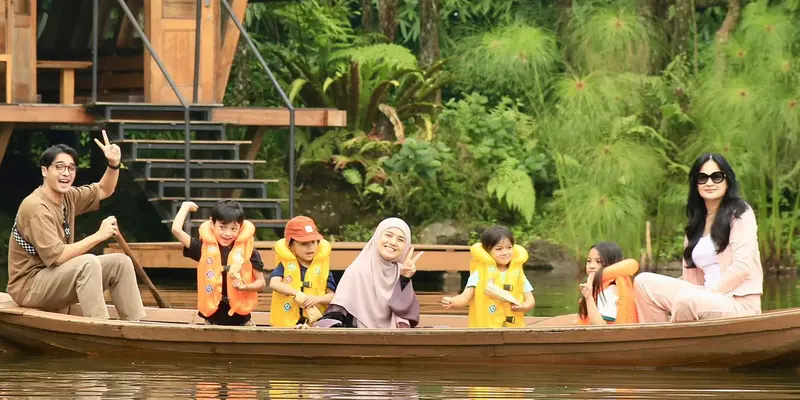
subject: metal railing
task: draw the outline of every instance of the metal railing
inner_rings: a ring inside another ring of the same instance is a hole
[[[289,185],[290,189],[289,196],[289,210],[290,218],[294,217],[295,181],[295,110],[284,90],[283,90],[249,35],[246,31],[241,23],[236,17],[228,1],[229,0],[220,0],[227,13],[238,29],[252,51],[267,74],[273,86],[278,92],[282,100],[289,111]]]
[[[228,0],[219,0],[225,10],[268,76],[273,86],[278,92],[289,113],[289,184],[290,188],[289,199],[289,210],[290,218],[294,217],[295,181],[295,147],[296,143],[295,132],[296,112],[287,95],[280,85],[248,33],[233,11]],[[134,28],[141,38],[144,45],[156,63],[184,109],[184,122],[185,144],[184,150],[185,174],[185,199],[190,201],[190,105],[183,96],[140,26],[136,18],[131,11],[124,0],[117,0],[119,5]],[[196,20],[194,73],[193,90],[193,103],[198,104],[199,87],[202,16],[203,1],[208,5],[212,0],[197,0]],[[99,0],[93,0],[92,75],[92,103],[97,103],[98,77]],[[187,218],[187,230],[189,224]]]

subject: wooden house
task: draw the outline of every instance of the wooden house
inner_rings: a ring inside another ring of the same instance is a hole
[[[220,198],[238,197],[244,207],[263,210],[264,219],[255,222],[262,227],[282,227],[284,222],[281,207],[287,200],[269,196],[267,185],[275,180],[254,180],[253,167],[265,161],[255,159],[263,136],[273,127],[316,126],[345,126],[345,111],[322,109],[295,109],[287,101],[283,108],[226,107],[223,102],[233,61],[240,40],[247,40],[247,34],[241,27],[249,0],[0,0],[0,67],[3,74],[0,107],[0,163],[13,133],[32,128],[40,129],[107,130],[114,141],[122,146],[125,166],[132,171],[165,222],[169,222],[188,193],[203,209],[211,206]],[[246,141],[227,140],[226,131],[230,126],[247,126],[249,135]],[[132,138],[128,132],[150,132]]]

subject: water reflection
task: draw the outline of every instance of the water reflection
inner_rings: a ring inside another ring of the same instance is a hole
[[[201,361],[162,362],[124,362],[94,359],[50,359],[6,357],[0,359],[0,399],[26,397],[101,399],[141,398],[148,399],[182,398],[197,399],[487,399],[514,398],[539,399],[682,399],[693,398],[760,399],[787,399],[800,397],[800,380],[797,375],[787,372],[654,371],[650,370],[517,368],[503,369],[488,366],[348,365],[320,364],[282,364],[255,362]]]

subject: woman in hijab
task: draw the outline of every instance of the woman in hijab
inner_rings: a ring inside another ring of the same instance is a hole
[[[411,239],[410,227],[400,218],[387,218],[379,224],[372,237],[351,265],[345,270],[333,299],[323,318],[316,323],[314,327],[348,327],[389,329],[415,327],[419,321],[419,305],[410,279],[416,272],[415,264],[423,252],[413,256],[413,249],[410,245]]]

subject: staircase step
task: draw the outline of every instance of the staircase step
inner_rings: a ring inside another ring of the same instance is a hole
[[[243,208],[260,209],[269,209],[273,211],[272,219],[281,219],[281,209],[280,204],[288,201],[287,199],[253,198],[240,198],[232,199],[228,197],[214,197],[210,198],[191,198],[189,199],[201,208],[212,208],[219,200],[234,200],[240,203]],[[186,201],[185,197],[154,197],[147,200],[155,205],[161,205],[160,209],[160,213],[164,219],[169,219],[174,217],[177,213],[183,201]]]
[[[228,189],[257,190],[256,196],[268,197],[268,183],[277,183],[278,179],[271,179],[267,180],[259,179],[210,178],[194,178],[190,180],[190,189],[206,189],[219,190]],[[155,186],[155,191],[159,197],[165,197],[166,189],[174,189],[170,192],[175,196],[185,193],[185,190],[176,190],[185,188],[185,179],[181,178],[137,178],[136,181],[144,185],[149,185],[148,189],[152,190]]]
[[[235,159],[227,160],[223,159],[217,160],[209,159],[207,160],[189,159],[190,164],[266,164],[266,160],[233,160]],[[167,164],[177,163],[184,164],[186,160],[180,159],[160,159],[140,158],[123,161],[129,163],[134,162],[138,162],[160,164],[160,163]]]
[[[185,140],[148,139],[124,139],[115,141],[121,145],[128,145],[131,151],[130,154],[131,159],[137,159],[141,157],[139,151],[156,151],[160,150],[181,151],[185,151]],[[238,159],[240,155],[239,150],[241,145],[251,144],[247,141],[215,140],[190,140],[190,151],[224,151],[233,152],[231,159]]]
[[[281,219],[246,219],[254,224],[256,228],[283,228],[289,220]],[[191,219],[191,227],[196,227],[202,224],[204,222],[209,220],[206,219]],[[166,219],[161,222],[170,225],[173,223],[174,219]]]
[[[190,183],[249,183],[253,182],[264,183],[276,183],[280,181],[279,179],[244,179],[222,178],[192,178]],[[145,182],[143,181],[152,182],[184,182],[185,178],[136,178],[135,181],[140,182]]]
[[[282,199],[274,198],[276,199],[262,198],[238,198],[234,199],[226,198],[219,198],[215,197],[213,198],[192,198],[191,201],[195,202],[200,207],[209,206],[213,206],[220,200],[234,200],[240,203],[244,207],[251,207],[258,206],[264,203],[280,203],[287,202],[289,199]],[[153,202],[165,201],[181,202],[185,201],[185,197],[157,197],[148,199],[148,201]]]
[[[253,178],[254,168],[254,164],[265,164],[266,160],[239,160],[235,159],[221,160],[203,160],[193,159],[189,161],[189,170],[223,170],[221,171],[232,170],[241,171],[245,173],[247,178]],[[151,178],[153,169],[185,169],[185,161],[182,159],[161,159],[137,158],[135,159],[122,160],[126,163],[133,164],[134,168],[138,165],[144,167],[144,177]]]
[[[185,120],[150,120],[128,119],[108,119],[106,120],[98,120],[98,122],[102,122],[106,124],[145,124],[160,125],[185,126]],[[202,121],[190,120],[189,122],[190,126],[201,125],[224,125],[224,123],[209,121]]]
[[[166,145],[175,144],[184,145],[185,141],[183,140],[150,139],[124,139],[116,142],[118,144],[156,145]],[[217,144],[236,145],[247,145],[253,143],[250,141],[220,140],[191,140],[189,144],[194,145]]]

